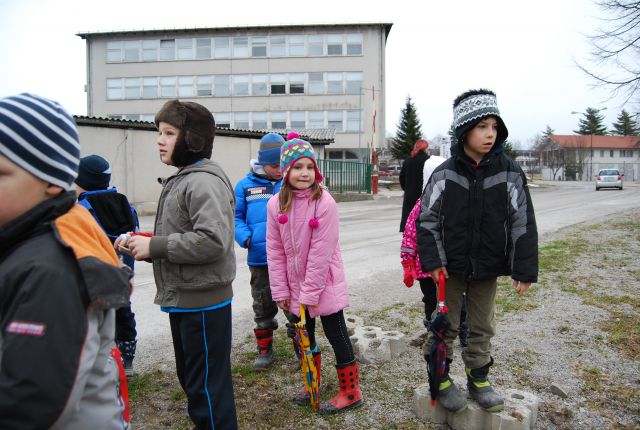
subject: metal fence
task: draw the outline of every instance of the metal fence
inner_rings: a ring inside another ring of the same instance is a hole
[[[331,192],[338,193],[352,192],[361,193],[371,193],[371,179],[372,165],[363,163],[329,160],[318,160],[320,170],[325,178],[324,182]]]

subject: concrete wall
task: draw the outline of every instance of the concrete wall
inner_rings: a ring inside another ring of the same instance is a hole
[[[80,125],[79,130],[82,156],[97,154],[108,160],[112,168],[112,185],[116,186],[120,192],[124,193],[140,212],[146,214],[155,213],[158,198],[162,189],[156,178],[171,176],[177,169],[166,165],[160,161],[156,143],[157,132],[153,130],[138,130]],[[249,162],[251,158],[256,158],[260,140],[239,137],[215,136],[212,159],[220,163],[234,186],[249,170]],[[324,147],[314,147],[319,158],[324,158]]]

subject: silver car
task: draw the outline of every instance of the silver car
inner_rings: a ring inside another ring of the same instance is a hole
[[[595,188],[597,192],[602,188],[617,188],[621,190],[623,189],[623,178],[624,174],[621,174],[618,169],[601,169],[598,173],[596,177],[596,183]]]

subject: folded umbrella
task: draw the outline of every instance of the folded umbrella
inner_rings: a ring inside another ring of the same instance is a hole
[[[445,277],[442,271],[439,274],[438,287],[438,310],[436,315],[431,324],[430,330],[433,334],[428,363],[428,375],[432,407],[434,406],[439,393],[439,386],[447,372],[447,350],[444,338],[447,331],[451,325],[448,315],[448,309],[445,302]]]
[[[318,409],[319,392],[318,387],[318,375],[314,360],[312,351],[310,347],[310,341],[308,332],[306,326],[306,311],[305,306],[301,304],[300,307],[300,322],[295,324],[296,339],[301,353],[301,368],[306,390],[307,390],[310,395],[310,401],[313,411]]]

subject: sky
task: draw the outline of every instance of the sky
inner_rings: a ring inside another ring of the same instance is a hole
[[[90,0],[0,0],[0,49],[3,59],[0,69],[0,98],[27,91],[58,101],[74,115],[86,115],[86,42],[75,34],[82,32],[152,29],[288,24],[384,22],[393,24],[386,46],[386,131],[389,136],[394,134],[407,97],[411,97],[416,107],[424,136],[429,139],[446,134],[452,121],[452,102],[457,95],[468,89],[482,87],[495,90],[502,116],[509,130],[510,139],[519,149],[531,146],[534,137],[549,125],[558,134],[572,134],[581,118],[587,107],[604,109],[605,125],[609,128],[623,108],[631,112],[637,111],[621,97],[613,98],[607,89],[593,87],[593,82],[575,66],[574,60],[586,62],[590,48],[587,39],[602,23],[602,14],[592,0],[539,0],[535,2],[518,0],[394,1],[375,2],[326,0],[316,3],[293,1],[219,1],[111,0],[107,2]]]

